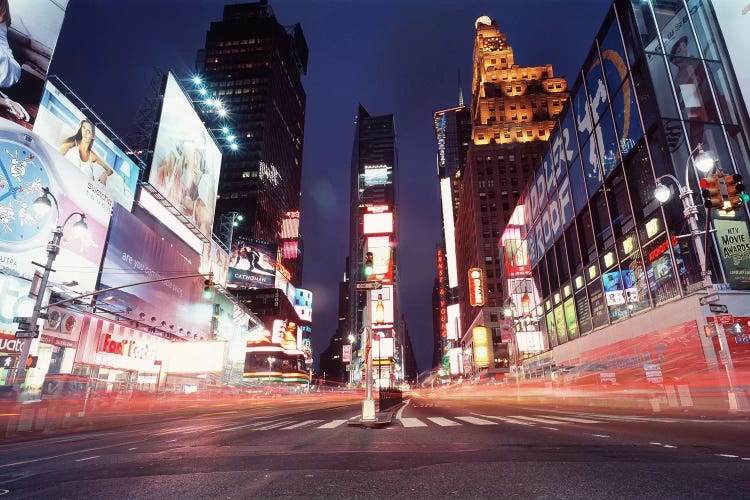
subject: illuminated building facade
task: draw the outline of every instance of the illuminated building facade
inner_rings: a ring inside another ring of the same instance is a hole
[[[360,105],[358,111],[351,163],[349,257],[349,308],[347,312],[349,332],[357,339],[353,363],[356,369],[355,380],[360,380],[364,353],[365,326],[372,327],[377,338],[373,350],[382,376],[376,384],[389,384],[399,373],[403,374],[400,357],[404,334],[400,319],[398,264],[398,212],[396,183],[398,168],[393,115],[372,116]],[[356,289],[356,282],[367,280],[377,280],[382,282],[382,288],[370,291]],[[368,257],[371,264],[371,274],[366,276],[365,267]],[[394,363],[399,363],[398,370]]]
[[[747,206],[732,207],[728,198],[717,208],[703,209],[698,182],[715,171],[748,177],[748,115],[741,95],[747,88],[750,67],[743,49],[747,34],[735,21],[741,13],[728,8],[726,3],[703,0],[635,2],[616,0],[609,11],[573,87],[570,101],[563,109],[530,182],[523,188],[511,222],[502,237],[505,260],[517,263],[506,268],[506,288],[513,288],[514,278],[534,278],[525,307],[510,293],[509,309],[526,377],[564,371],[568,380],[587,380],[599,383],[690,381],[718,372],[719,363],[733,357],[734,366],[750,366],[747,319],[750,315],[750,257],[743,242],[749,242]],[[699,232],[691,237],[683,204],[677,198],[678,183],[694,190]],[[697,250],[705,245],[712,286],[706,288]],[[717,314],[703,299],[714,294],[731,315]],[[654,189],[662,183],[672,190],[672,198],[659,203]],[[698,164],[699,145],[714,161],[705,173]],[[530,347],[526,330],[542,332],[543,338]],[[723,337],[715,323],[725,323],[727,345],[719,349]],[[729,405],[740,405],[741,396],[729,392]]]
[[[515,63],[513,51],[493,20],[483,15],[476,22],[473,71],[471,115],[472,135],[461,183],[455,227],[456,260],[460,330],[458,334],[463,350],[462,362],[466,376],[491,375],[508,372],[510,356],[508,342],[501,334],[502,289],[500,280],[502,264],[498,256],[498,242],[520,193],[542,156],[557,115],[562,109],[568,97],[566,79],[555,77],[552,66],[520,67]],[[482,304],[472,305],[473,291],[481,287]],[[469,279],[470,269],[480,269],[481,278]],[[474,340],[477,333],[482,333],[480,350]],[[480,353],[486,359],[478,359],[476,353]]]
[[[231,112],[226,123],[239,139],[239,149],[224,157],[219,184],[215,224],[219,228],[222,215],[237,213],[244,215],[244,221],[233,229],[236,237],[257,239],[278,245],[281,264],[290,271],[292,284],[300,285],[302,263],[299,230],[301,179],[306,96],[300,77],[307,72],[308,47],[300,25],[286,27],[279,24],[267,0],[258,2],[224,6],[222,21],[212,22],[206,37],[205,47],[197,56],[197,66],[212,97],[225,103]]]
[[[437,167],[440,186],[443,240],[437,251],[437,275],[438,279],[434,293],[433,306],[437,312],[433,325],[434,346],[433,355],[433,367],[447,365],[447,359],[450,350],[458,345],[459,335],[456,252],[454,235],[455,231],[455,222],[459,204],[459,189],[471,139],[471,120],[469,110],[464,106],[461,92],[459,89],[459,106],[435,112],[433,118],[437,144]]]

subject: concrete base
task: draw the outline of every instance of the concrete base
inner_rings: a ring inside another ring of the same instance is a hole
[[[368,421],[375,421],[375,401],[371,400],[365,399],[362,404],[362,415],[361,419],[363,422]]]

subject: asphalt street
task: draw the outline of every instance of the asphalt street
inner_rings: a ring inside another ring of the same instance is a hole
[[[38,436],[0,445],[0,496],[11,498],[100,499],[233,498],[600,498],[750,498],[750,443],[747,417],[656,415],[592,409],[578,411],[542,405],[532,406],[489,398],[436,393],[420,395],[413,394],[391,412],[391,425],[376,430],[352,425],[360,415],[361,401],[346,397],[326,399],[316,395],[290,400],[276,398],[249,404],[206,404],[187,413],[163,419],[138,416],[126,425],[55,436]]]

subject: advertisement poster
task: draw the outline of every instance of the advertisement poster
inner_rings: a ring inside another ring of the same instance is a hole
[[[554,307],[554,317],[555,325],[557,333],[558,341],[561,344],[565,343],[568,339],[566,329],[566,325],[564,313],[563,308],[563,304]]]
[[[0,117],[14,122],[28,129],[34,124],[44,88],[44,83],[63,22],[68,0],[8,0],[9,15],[0,23],[0,85]]]
[[[30,278],[38,268],[31,261],[45,263],[47,258],[46,247],[56,226],[65,223],[59,252],[50,279],[54,283],[68,283],[71,290],[81,293],[94,291],[103,251],[113,203],[109,197],[86,180],[81,172],[61,156],[58,151],[37,135],[11,122],[0,119],[0,268],[7,274]],[[45,187],[50,191],[51,208],[44,214],[38,213],[34,206],[35,200],[41,196]],[[78,214],[84,214],[88,231],[79,232],[72,227],[81,220]]]
[[[129,210],[131,209],[140,171],[139,167],[119,148],[110,139],[105,133],[90,120],[57,88],[52,83],[47,82],[36,121],[33,130],[66,157],[71,163],[82,171],[87,181]]]
[[[312,298],[313,296],[312,291],[300,288],[296,288],[293,303],[298,316],[301,321],[311,322],[312,308]]]
[[[370,279],[382,281],[384,283],[393,283],[392,260],[392,254],[390,236],[372,236],[367,238],[367,251],[373,252],[373,274]]]
[[[277,244],[252,239],[240,239],[232,247],[229,258],[227,284],[232,287],[247,288],[275,288]]]
[[[608,311],[606,307],[605,298],[598,280],[589,286],[590,304],[590,311],[592,323],[592,328],[595,329],[608,324]]]
[[[714,223],[722,261],[728,281],[732,289],[739,290],[750,289],[750,237],[748,233],[748,224],[744,221],[740,221],[716,219]]]
[[[576,321],[576,317],[574,299],[571,297],[564,301],[564,312],[565,322],[567,329],[569,338],[574,339],[579,336],[578,327]]]
[[[370,321],[373,329],[389,329],[393,327],[394,321],[394,308],[393,285],[385,285],[381,289],[370,292]]]
[[[211,236],[222,155],[218,147],[195,111],[191,102],[180,87],[172,73],[168,74],[152,162],[148,182],[161,192],[164,197],[186,217],[206,236]]]
[[[575,304],[578,316],[578,320],[581,334],[585,334],[591,331],[591,313],[588,299],[584,290],[575,294]]]
[[[226,287],[228,273],[229,255],[217,242],[212,240],[208,243],[204,243],[200,261],[199,272],[206,274],[213,273],[213,280],[215,284],[222,287]]]
[[[100,288],[107,288],[164,278],[164,281],[132,286],[109,292],[104,299],[113,307],[117,306],[128,313],[131,318],[141,318],[143,322],[161,327],[161,321],[173,326],[174,333],[182,331],[186,334],[208,337],[212,315],[213,302],[202,299],[204,277],[183,278],[179,276],[198,274],[199,258],[165,227],[153,229],[119,205],[115,205],[112,220],[112,228],[104,262]]]

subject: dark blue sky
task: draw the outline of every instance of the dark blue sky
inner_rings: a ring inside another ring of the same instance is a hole
[[[571,86],[610,4],[609,0],[528,0],[522,1],[428,0],[270,0],[278,21],[288,26],[300,21],[310,49],[308,73],[303,79],[307,100],[303,171],[302,232],[305,243],[303,286],[313,291],[313,346],[317,356],[326,346],[336,327],[338,283],[343,277],[348,235],[349,169],[357,104],[362,103],[371,114],[395,114],[399,159],[402,305],[421,371],[429,367],[432,355],[431,291],[435,275],[434,252],[440,237],[439,196],[435,162],[436,146],[432,124],[433,111],[458,104],[457,71],[461,71],[465,100],[469,104],[474,26],[475,18],[486,14],[496,21],[514,50],[516,63],[523,67],[551,63],[557,75],[568,77]],[[197,49],[202,48],[210,22],[220,20],[225,0],[71,0],[50,71],[68,84],[112,128],[123,137],[128,136],[158,68],[173,69],[179,77],[193,72]]]

